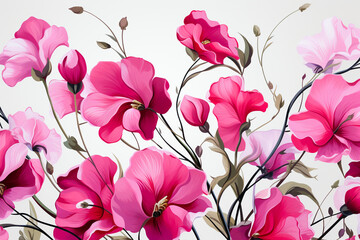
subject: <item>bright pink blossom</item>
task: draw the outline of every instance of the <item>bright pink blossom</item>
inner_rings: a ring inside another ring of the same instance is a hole
[[[260,111],[265,112],[268,105],[265,101],[261,93],[256,90],[250,91],[244,91],[244,83],[242,78],[238,76],[230,76],[232,77],[220,78],[218,82],[213,83],[210,88],[210,94],[209,99],[215,106],[213,112],[217,118],[219,127],[218,129],[220,136],[224,143],[225,147],[229,148],[230,150],[235,151],[240,138],[240,126],[247,121],[248,114],[254,111]],[[245,146],[244,140],[243,142],[242,140],[238,151],[244,150]]]
[[[360,177],[360,162],[352,162],[349,164],[350,168],[345,175],[345,177],[349,176],[356,177]]]
[[[342,76],[336,75],[326,75],[321,79],[315,80],[305,104],[307,110],[290,116],[289,121],[289,129],[293,132],[292,139],[295,146],[300,150],[314,153],[317,152],[315,159],[325,162],[340,162],[342,155],[348,155],[354,160],[360,160],[360,114],[359,110],[360,104],[358,100],[360,97],[360,80],[353,83],[349,83],[344,80]]]
[[[280,240],[309,240],[314,236],[314,232],[310,226],[310,221],[309,217],[310,211],[304,208],[304,206],[298,198],[290,195],[283,195],[278,188],[272,188],[261,191],[257,194],[255,200],[255,217],[252,225],[250,229],[250,223],[244,223],[232,228],[230,232],[232,239],[241,240],[258,239],[267,240],[271,240],[275,239]]]
[[[196,51],[201,59],[213,64],[223,64],[224,58],[229,57],[239,59],[237,50],[238,46],[238,43],[236,39],[228,35],[228,27],[215,21],[212,21],[208,19],[205,11],[199,11],[193,10],[184,20],[185,25],[181,26],[177,29],[177,37],[180,42],[187,47]]]
[[[100,172],[98,173],[89,160],[85,160],[82,164],[71,169],[66,175],[59,177],[57,181],[59,186],[63,189],[55,204],[57,210],[56,225],[64,228],[72,232],[84,240],[96,240],[101,238],[108,234],[114,233],[123,230],[115,225],[111,213],[111,198],[113,197],[114,185],[113,179],[118,167],[110,158],[95,155],[91,157]],[[74,236],[60,229],[54,229],[54,236],[56,240],[65,240],[76,239]],[[99,173],[103,179],[100,178]]]
[[[70,50],[63,58],[59,64],[58,63],[58,68],[61,75],[67,82],[74,85],[77,84],[81,83],[84,78],[86,74],[87,70],[86,62],[83,56],[76,50]]]
[[[202,126],[206,123],[210,109],[209,104],[205,101],[201,99],[192,97],[188,95],[185,95],[181,103],[180,109],[183,116],[187,123],[188,123],[193,126]]]
[[[266,160],[272,151],[276,144],[280,135],[281,130],[271,130],[267,131],[257,131],[251,134],[247,137],[245,133],[243,135],[243,139],[246,145],[245,150],[241,153],[240,158],[246,161],[250,162],[250,164],[260,167]],[[286,164],[288,164],[290,160],[295,160],[295,153],[299,152],[294,146],[291,140],[290,134],[285,133],[280,145],[262,170],[263,174],[269,174],[265,176],[270,179],[277,178],[281,174],[285,172],[287,168]]]
[[[7,240],[9,239],[9,235],[7,231],[4,229],[2,228],[4,227],[0,227],[0,239]]]
[[[66,30],[63,27],[51,26],[43,20],[31,17],[24,22],[19,30],[15,34],[15,38],[9,41],[0,55],[0,64],[6,66],[2,73],[2,77],[6,84],[12,87],[25,78],[31,76],[32,69],[42,72],[44,67],[50,59],[52,54],[56,48],[62,45],[68,46],[68,38]]]
[[[347,27],[343,24],[341,20],[335,17],[324,20],[322,32],[313,36],[305,38],[298,46],[298,51],[303,57],[306,62],[308,67],[312,68],[315,73],[317,73],[323,70],[333,64],[337,64],[342,62],[342,60],[349,60],[358,59],[360,56],[360,29],[356,28],[351,24]],[[341,65],[337,65],[337,66],[329,68],[325,73],[331,73]]]
[[[170,97],[167,91],[169,85],[166,79],[154,77],[154,68],[151,63],[140,58],[128,57],[119,62],[99,62],[92,70],[90,76],[90,81],[95,89],[83,102],[81,108],[81,112],[84,118],[94,125],[100,127],[99,134],[102,139],[108,143],[118,142],[122,136],[123,129],[132,132],[137,132],[146,140],[152,139],[155,128],[158,120],[157,113],[163,114],[167,112],[171,105]]]
[[[61,136],[56,133],[55,129],[50,130],[44,122],[44,117],[32,111],[30,107],[23,111],[19,111],[13,115],[9,115],[9,127],[15,139],[26,146],[33,151],[39,152],[43,151],[48,162],[54,164],[57,162],[61,155],[62,150],[61,145]]]
[[[41,188],[44,178],[44,173],[38,159],[32,159],[28,160],[26,159],[27,149],[24,145],[20,143],[14,138],[9,130],[1,130],[0,133],[0,195],[2,196],[0,199],[0,219],[3,219],[9,216],[13,211],[8,205],[14,208],[14,201],[20,201],[30,197],[37,193]],[[7,234],[1,231],[0,234]]]
[[[202,194],[207,194],[206,177],[205,173],[197,169],[185,166],[179,159],[169,153],[152,148],[147,148],[134,154],[130,160],[130,166],[127,170],[124,177],[118,180],[115,186],[115,192],[112,202],[112,207],[115,224],[133,232],[138,232],[145,221],[147,221],[144,227],[147,235],[150,240],[167,240],[178,239],[182,231],[190,231],[195,217],[202,215],[207,208],[211,207],[211,202]]]

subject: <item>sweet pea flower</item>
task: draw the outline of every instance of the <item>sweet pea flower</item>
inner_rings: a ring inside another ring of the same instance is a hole
[[[209,91],[209,100],[215,105],[213,112],[217,118],[219,127],[218,129],[220,136],[224,143],[225,147],[233,151],[235,151],[240,138],[240,126],[247,121],[247,115],[254,111],[260,111],[265,112],[268,105],[265,101],[261,93],[256,90],[250,91],[244,91],[244,83],[242,78],[238,76],[230,76],[232,77],[220,78],[219,81],[212,84]],[[241,151],[245,149],[245,142],[242,140],[238,150]]]
[[[40,190],[44,179],[44,173],[42,169],[40,161],[37,159],[26,160],[27,149],[24,145],[20,143],[14,138],[9,130],[1,130],[0,133],[0,198],[0,219],[4,219],[10,215],[15,207],[14,202],[23,200],[32,196]],[[3,229],[0,233],[0,236],[7,236]]]
[[[288,125],[293,134],[292,139],[293,143],[299,150],[313,153],[317,152],[315,159],[325,162],[336,163],[340,161],[343,155],[348,155],[354,160],[360,160],[360,114],[359,110],[360,104],[358,100],[360,97],[360,84],[359,80],[353,83],[348,83],[339,75],[325,75],[323,78],[315,80],[313,84],[305,104],[307,110],[290,116]]]
[[[111,210],[111,198],[113,197],[114,187],[113,179],[118,167],[110,158],[96,155],[91,157],[99,171],[98,173],[88,158],[79,165],[73,168],[64,176],[60,176],[57,181],[59,186],[62,190],[55,204],[57,211],[57,216],[55,220],[56,225],[65,228],[79,237],[84,240],[92,240],[99,239],[108,234],[115,233],[123,229],[118,227],[114,223]],[[55,240],[67,240],[78,239],[70,234],[60,229],[55,228],[54,233]],[[99,175],[103,177],[102,181]]]
[[[255,200],[255,215],[253,223],[242,223],[230,229],[230,232],[232,239],[241,240],[257,239],[266,240],[271,240],[275,239],[282,240],[309,240],[314,236],[314,232],[310,226],[309,217],[310,211],[306,209],[299,199],[300,198],[289,195],[283,195],[278,188],[273,188],[269,189],[265,189],[257,194]]]
[[[183,45],[197,52],[199,56],[199,58],[213,64],[223,64],[223,62],[226,57],[231,57],[235,59],[239,59],[237,50],[238,46],[238,43],[236,39],[228,35],[228,27],[225,25],[208,19],[205,11],[199,11],[193,10],[184,20],[185,25],[181,26],[177,29],[177,38]]]
[[[58,63],[58,68],[61,75],[69,84],[71,84],[75,85],[81,83],[84,78],[86,74],[87,70],[86,62],[83,56],[76,50],[70,50],[63,58],[59,64]]]
[[[9,235],[7,231],[0,226],[0,239],[7,240],[9,239]]]
[[[179,159],[169,153],[157,149],[152,147],[137,152],[130,158],[130,165],[123,178],[119,179],[115,185],[115,192],[112,201],[112,208],[114,220],[117,225],[133,232],[138,232],[141,228],[143,224],[147,237],[151,240],[167,240],[178,239],[182,231],[191,231],[193,221],[198,215],[203,215],[206,209],[211,207],[211,202],[202,194],[207,194],[206,177],[205,173],[197,169],[185,166]]]
[[[3,80],[7,85],[12,87],[25,78],[31,76],[32,69],[42,72],[48,61],[51,57],[56,48],[62,45],[68,46],[68,38],[66,30],[63,27],[51,26],[43,20],[31,17],[22,24],[20,29],[15,34],[15,38],[9,41],[0,55],[0,64],[6,66],[2,73]]]
[[[61,155],[62,150],[61,145],[61,136],[56,133],[55,129],[50,130],[44,122],[44,117],[32,111],[30,107],[23,111],[19,111],[13,115],[9,115],[9,129],[12,133],[15,139],[26,146],[30,150],[35,152],[39,152],[43,151],[48,162],[54,164],[57,162]]]
[[[241,153],[240,158],[248,162],[253,165],[260,167],[266,160],[272,151],[276,144],[280,135],[281,131],[279,130],[271,130],[267,131],[257,131],[251,134],[247,137],[245,133],[243,135],[243,139],[246,146],[245,150]],[[286,171],[287,167],[286,164],[288,164],[290,160],[295,160],[295,153],[299,152],[292,143],[290,134],[285,133],[283,138],[279,146],[268,162],[265,164],[264,169],[261,169],[263,174],[266,174],[266,177],[270,179],[274,179]]]
[[[185,95],[181,103],[180,109],[183,116],[187,123],[188,123],[193,126],[202,126],[206,123],[210,109],[209,104],[205,101],[201,99],[192,97],[188,95]]]
[[[146,140],[151,140],[158,120],[157,113],[163,114],[167,112],[171,105],[170,97],[167,91],[169,85],[166,79],[154,77],[154,68],[151,63],[141,58],[128,57],[119,62],[99,62],[92,70],[90,76],[90,81],[95,90],[85,98],[81,106],[81,112],[84,118],[93,125],[100,127],[99,132],[101,139],[108,143],[116,142],[120,140],[124,129],[131,132],[137,132]]]
[[[347,28],[340,19],[334,17],[324,20],[322,32],[313,36],[305,38],[299,45],[297,49],[300,55],[302,55],[305,61],[307,66],[311,68],[316,74],[327,68],[326,73],[331,73],[339,67],[341,62],[344,60],[352,60],[360,58],[360,30],[351,24]],[[339,65],[328,68],[332,64],[339,64]]]
[[[360,177],[360,162],[352,162],[349,164],[350,168],[345,175],[345,177],[349,176],[356,177]]]

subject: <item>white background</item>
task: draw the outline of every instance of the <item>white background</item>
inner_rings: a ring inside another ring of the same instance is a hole
[[[293,11],[306,2],[297,0],[287,1],[283,0],[225,1],[127,1],[116,0],[106,1],[90,1],[18,0],[6,1],[2,0],[0,4],[0,48],[2,49],[20,27],[21,23],[31,16],[43,19],[51,25],[64,26],[68,32],[70,47],[79,50],[85,57],[89,72],[100,61],[119,61],[119,56],[110,50],[102,50],[96,45],[96,41],[106,41],[115,46],[105,35],[109,31],[99,22],[88,14],[76,15],[67,9],[72,6],[79,5],[99,16],[113,28],[119,37],[121,32],[117,22],[124,16],[128,17],[129,25],[125,33],[125,47],[128,55],[143,58],[153,63],[157,76],[166,78],[170,84],[169,92],[175,102],[175,87],[179,86],[182,78],[192,61],[185,53],[183,45],[179,43],[176,37],[176,28],[183,24],[183,20],[193,9],[206,10],[209,19],[228,25],[230,35],[237,38],[241,49],[244,44],[238,32],[246,36],[255,49],[256,39],[252,32],[253,25],[257,24],[261,30],[261,46],[271,30],[284,16]],[[345,25],[352,23],[360,28],[360,19],[359,14],[360,4],[358,0],[339,1],[313,0],[310,8],[302,13],[298,12],[283,23],[275,32],[272,45],[265,54],[264,66],[268,78],[283,96],[286,107],[292,97],[301,86],[301,76],[306,72],[309,78],[312,74],[296,51],[297,44],[306,36],[320,32],[322,21],[327,18],[335,16],[343,20]],[[12,114],[18,111],[23,111],[29,106],[44,116],[49,127],[58,129],[51,113],[42,84],[28,78],[11,88],[0,80],[0,105],[6,114]],[[314,154],[306,154],[304,162],[311,167],[317,168],[313,173],[318,179],[305,179],[296,173],[292,174],[289,179],[309,184],[319,201],[326,195],[334,181],[342,178],[336,164],[328,164],[314,161]],[[108,145],[99,139],[96,127],[84,126],[84,134],[91,154],[98,154],[111,157],[115,154],[120,160],[125,169],[128,165],[128,160],[133,151],[120,142]],[[268,120],[276,111],[269,91],[265,85],[257,60],[253,57],[253,62],[245,72],[245,86],[246,90],[259,89],[270,106],[265,114],[251,114],[250,118],[257,117],[253,122],[253,128]],[[233,74],[230,70],[219,69],[203,74],[193,80],[184,88],[184,93],[204,99],[211,84],[219,79]],[[210,151],[207,144],[204,144],[203,164],[208,176],[218,176],[224,173],[220,156]],[[62,157],[55,167],[55,176],[65,173],[70,167],[83,161],[76,153],[64,148]],[[58,196],[47,181],[37,196],[55,211],[54,202]],[[194,224],[198,231],[201,239],[223,239],[220,235],[207,226],[202,219],[197,219]],[[207,136],[194,127],[185,126],[187,137],[193,147],[199,145]],[[60,78],[57,68],[57,63],[68,50],[66,47],[59,47],[52,56],[53,72],[48,80]],[[75,117],[72,113],[61,120],[69,134],[76,136]],[[284,117],[285,107],[277,119],[263,129],[281,128]],[[225,195],[222,201],[223,210],[227,211],[234,197],[230,189]],[[174,128],[179,128],[173,107],[165,116]],[[16,208],[22,212],[28,212],[28,200],[16,203]],[[246,181],[257,168],[247,165],[243,170]],[[52,222],[54,221],[35,205],[39,219]],[[360,76],[359,71],[345,74],[346,81],[352,82]],[[306,198],[300,197],[308,209],[315,211],[317,206]],[[7,222],[25,224],[24,220],[19,217],[10,217],[0,223]],[[209,120],[211,131],[215,134],[216,118],[211,114]],[[334,206],[331,194],[323,208],[326,215],[328,206]],[[251,197],[245,199],[245,215],[251,208]],[[329,234],[327,239],[337,239],[337,232],[342,224]],[[18,239],[18,229],[11,229],[10,239]],[[176,144],[159,121],[159,126],[171,142]],[[266,180],[256,188],[260,189],[270,186],[271,182]],[[180,239],[193,239],[193,233],[184,233]],[[352,226],[356,226],[356,218],[352,217],[346,221]],[[134,142],[130,134],[124,134],[124,138],[130,142]],[[155,140],[166,147],[156,133]],[[150,144],[141,140],[141,148]],[[49,233],[53,229],[44,227]],[[341,69],[350,64],[348,61]],[[318,237],[320,228],[316,228]]]

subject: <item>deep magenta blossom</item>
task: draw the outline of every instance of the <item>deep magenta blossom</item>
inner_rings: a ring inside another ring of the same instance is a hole
[[[167,152],[158,150],[152,147],[137,152],[130,158],[130,166],[127,170],[124,177],[118,180],[115,186],[115,192],[112,202],[112,208],[115,224],[133,232],[138,232],[145,221],[147,222],[144,227],[147,235],[150,240],[167,240],[178,239],[182,231],[190,231],[195,217],[202,215],[207,208],[211,207],[211,202],[202,194],[207,194],[206,177],[205,173],[197,169],[185,166],[179,159]]]
[[[324,20],[322,32],[313,36],[305,38],[298,46],[298,51],[303,57],[306,62],[306,65],[312,69],[316,73],[320,72],[331,65],[341,63],[344,60],[352,60],[360,58],[360,29],[356,28],[351,23],[347,28],[340,19],[334,17]],[[335,70],[340,67],[340,64],[339,65],[332,67],[325,71],[325,73],[331,73]]]
[[[31,76],[32,69],[42,72],[44,67],[57,47],[64,45],[68,46],[68,38],[66,30],[63,27],[51,26],[43,20],[31,17],[24,22],[19,30],[15,34],[15,38],[9,41],[0,55],[0,64],[6,66],[2,73],[3,80],[8,85],[12,87],[25,78]]]
[[[321,79],[315,80],[305,104],[307,110],[290,116],[289,121],[289,127],[293,134],[292,139],[295,146],[300,150],[314,153],[317,152],[315,159],[325,162],[330,162],[335,163],[340,161],[343,155],[348,155],[354,160],[360,160],[360,114],[359,110],[360,104],[358,100],[360,97],[360,80],[353,83],[349,83],[344,80],[342,76],[336,75],[326,75]]]
[[[187,47],[197,52],[200,58],[212,64],[223,64],[224,58],[229,57],[239,59],[238,53],[236,48],[238,48],[238,43],[236,39],[228,35],[228,27],[225,25],[208,19],[205,11],[199,11],[193,10],[184,20],[185,25],[181,26],[177,29],[177,37],[180,42]]]
[[[188,123],[193,126],[202,126],[206,123],[209,113],[210,109],[209,104],[205,101],[201,99],[192,97],[188,95],[185,95],[181,103],[180,109],[183,116],[187,123]]]
[[[3,219],[9,216],[13,211],[8,205],[10,205],[13,209],[15,206],[13,202],[23,200],[32,196],[40,190],[44,179],[44,173],[38,159],[32,159],[28,160],[26,159],[27,149],[24,145],[20,143],[14,138],[9,130],[1,130],[0,133],[0,197],[0,219]],[[0,231],[0,236],[7,236],[6,231]]]
[[[350,168],[345,175],[345,177],[349,176],[356,177],[360,177],[360,162],[356,161],[357,162],[353,162],[349,163]]]
[[[85,76],[87,72],[87,69],[86,62],[83,56],[76,50],[70,50],[63,58],[59,64],[58,63],[58,68],[61,75],[67,82],[74,85],[77,84],[81,83]]]
[[[171,106],[171,102],[170,97],[167,91],[169,85],[166,79],[154,77],[154,68],[151,63],[141,58],[128,57],[119,62],[99,62],[92,70],[90,76],[90,81],[94,88],[94,92],[89,95],[83,102],[81,108],[81,112],[84,118],[94,125],[100,127],[99,134],[102,139],[109,144],[120,140],[124,129],[131,132],[137,132],[146,140],[151,140],[158,120],[157,113],[163,114],[167,112]]]
[[[272,188],[270,189],[265,189],[257,194],[255,200],[255,215],[253,223],[247,222],[231,228],[230,232],[232,239],[241,240],[257,239],[266,240],[309,240],[314,236],[314,232],[310,226],[309,214],[312,213],[304,207],[299,198],[289,195],[283,195],[278,188]]]
[[[19,111],[13,115],[9,115],[9,129],[16,140],[23,144],[32,151],[39,152],[43,151],[48,162],[54,164],[57,162],[61,155],[62,150],[61,145],[61,136],[56,133],[55,129],[50,130],[44,122],[44,117],[43,117],[37,113],[33,112],[30,107],[23,111]]]
[[[225,147],[233,151],[235,151],[240,138],[240,126],[247,121],[247,115],[254,111],[260,111],[265,112],[268,105],[265,101],[261,93],[256,90],[250,91],[244,91],[244,83],[242,78],[238,76],[230,76],[232,77],[220,78],[219,81],[212,84],[209,91],[210,94],[209,99],[215,106],[213,111],[218,121],[218,129],[220,136],[224,143]],[[242,140],[238,151],[244,150],[245,146],[244,140],[243,142]]]
[[[118,167],[110,158],[95,155],[91,157],[99,170],[99,174],[88,159],[81,164],[73,168],[65,175],[58,178],[57,183],[63,190],[60,195],[55,204],[57,211],[57,216],[55,220],[56,225],[64,228],[72,232],[84,240],[96,240],[101,238],[108,234],[114,233],[123,230],[114,224],[111,207],[111,198],[113,197],[114,185],[113,179]],[[70,234],[62,230],[55,228],[54,233],[55,240],[71,240],[76,238]],[[100,173],[104,180],[99,177]],[[103,182],[105,181],[107,185]]]
[[[245,150],[241,153],[240,158],[244,161],[250,162],[250,164],[260,167],[266,160],[272,151],[276,144],[280,135],[281,131],[279,130],[270,130],[266,131],[258,131],[251,133],[248,137],[244,132],[243,137],[246,146]],[[286,164],[288,164],[290,160],[295,160],[295,153],[299,152],[292,143],[290,134],[285,133],[285,134],[279,146],[275,152],[266,164],[265,163],[264,169],[261,169],[263,174],[267,174],[266,177],[272,179],[276,178],[283,173],[286,172],[287,167]]]

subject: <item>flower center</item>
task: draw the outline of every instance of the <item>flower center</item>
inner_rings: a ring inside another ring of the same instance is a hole
[[[210,43],[210,40],[206,39],[201,42],[204,46],[205,45]]]
[[[251,240],[257,240],[257,239],[261,240],[261,239],[257,237],[261,234],[257,233],[255,233],[251,236]]]
[[[3,196],[4,192],[6,188],[5,184],[1,183],[0,184],[0,196]]]
[[[136,109],[140,111],[145,109],[145,106],[140,102],[136,100],[133,100],[131,104],[131,107]]]
[[[159,217],[166,208],[168,205],[168,200],[166,195],[165,197],[160,200],[160,201],[155,204],[153,212],[153,217]]]

